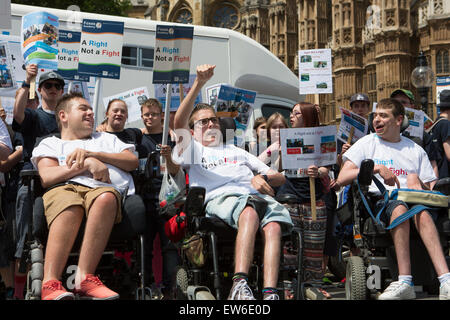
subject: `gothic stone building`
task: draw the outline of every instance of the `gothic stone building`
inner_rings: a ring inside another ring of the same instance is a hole
[[[450,76],[450,1],[444,0],[263,0],[132,0],[133,8],[128,15],[140,18],[228,28],[238,31],[256,40],[272,52],[292,70],[298,74],[298,50],[321,48],[331,48],[333,59],[333,94],[324,94],[319,97],[322,110],[322,118],[325,123],[334,123],[340,115],[339,106],[348,107],[350,96],[356,92],[364,92],[368,94],[372,102],[388,97],[393,90],[400,87],[412,90],[418,102],[420,98],[416,88],[411,85],[411,72],[415,68],[419,52],[423,51],[436,76]],[[428,113],[433,119],[436,115],[436,82],[429,91],[429,106]],[[308,101],[313,101],[313,97],[306,97]]]

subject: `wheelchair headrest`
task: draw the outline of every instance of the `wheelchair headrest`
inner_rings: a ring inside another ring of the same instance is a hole
[[[220,117],[219,120],[221,131],[223,139],[223,142],[226,143],[232,139],[234,139],[234,134],[232,136],[230,130],[232,130],[234,132],[236,129],[236,124],[234,118],[230,117]],[[227,129],[229,133],[229,137],[228,138],[227,135]]]
[[[368,122],[369,132],[375,132],[375,130],[373,126],[374,112],[373,112],[369,114],[368,118]],[[402,132],[408,128],[409,124],[409,120],[407,116],[405,114],[400,128],[400,132]]]

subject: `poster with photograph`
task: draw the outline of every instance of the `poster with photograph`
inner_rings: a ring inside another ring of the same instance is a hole
[[[352,144],[362,137],[366,135],[368,131],[368,124],[367,119],[356,114],[347,109],[340,107],[341,113],[341,120],[337,136],[337,138],[346,144],[350,136],[352,136],[351,143]]]
[[[405,116],[407,117],[409,121],[409,125],[407,129],[404,131],[409,132],[409,133],[411,137],[417,137],[421,139],[423,139],[424,124],[424,113],[423,111],[405,107]]]
[[[292,169],[297,170],[301,168],[307,169],[310,165],[323,166],[331,165],[336,163],[336,151],[337,147],[336,138],[336,126],[333,125],[329,126],[306,128],[296,128],[280,129],[281,154],[282,160],[282,165],[283,169]]]
[[[140,111],[141,106],[150,96],[147,87],[141,87],[130,90],[111,96],[103,98],[103,103],[105,107],[105,111],[110,100],[116,99],[120,99],[126,102],[128,109],[128,115],[127,124],[141,119],[141,109]]]
[[[17,87],[15,79],[13,70],[12,68],[11,55],[9,51],[9,46],[7,41],[0,41],[0,93],[2,89],[16,89]]]
[[[450,90],[450,76],[439,76],[437,77],[436,78],[436,104],[438,105],[440,102],[440,94],[442,90]],[[438,107],[437,106],[437,113],[439,117],[440,111]]]
[[[172,90],[171,97],[171,102],[170,111],[172,112],[177,110],[180,104],[180,86],[176,84],[171,86]],[[155,98],[159,100],[163,106],[163,110],[165,110],[166,95],[167,85],[165,84],[154,84]],[[192,86],[196,77],[195,73],[189,76],[189,83],[182,85],[183,89],[184,97],[186,97]],[[201,92],[198,94],[194,103],[196,104],[202,102]]]
[[[59,20],[57,16],[44,12],[33,12],[22,17],[22,27],[21,34],[22,52],[24,60],[26,64],[37,64],[38,67],[53,70],[58,70],[58,34]]]
[[[4,87],[0,86],[0,96],[7,97],[15,97],[16,90],[20,87],[22,83],[25,79],[25,71],[22,67],[24,63],[22,55],[21,46],[21,39],[19,36],[15,36],[0,34],[0,42],[6,43],[6,53],[9,59],[8,63],[8,67],[12,75],[12,77],[15,81],[15,85],[11,87]]]
[[[312,94],[331,93],[333,92],[332,83],[332,70],[331,49],[316,49],[312,50],[299,50],[299,90],[300,94]]]

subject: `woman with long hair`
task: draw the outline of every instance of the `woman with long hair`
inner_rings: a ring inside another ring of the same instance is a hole
[[[288,124],[286,120],[281,113],[275,112],[267,120],[266,128],[267,132],[267,137],[269,146],[264,151],[259,154],[258,158],[266,164],[270,166],[278,171],[281,171],[281,161],[280,153],[281,149],[280,144],[280,129],[288,128]]]

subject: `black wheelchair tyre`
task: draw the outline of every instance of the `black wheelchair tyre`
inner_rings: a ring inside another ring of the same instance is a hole
[[[347,261],[346,276],[345,291],[347,300],[366,300],[368,291],[367,292],[366,280],[365,267],[364,262],[362,258],[358,256],[351,256]]]

